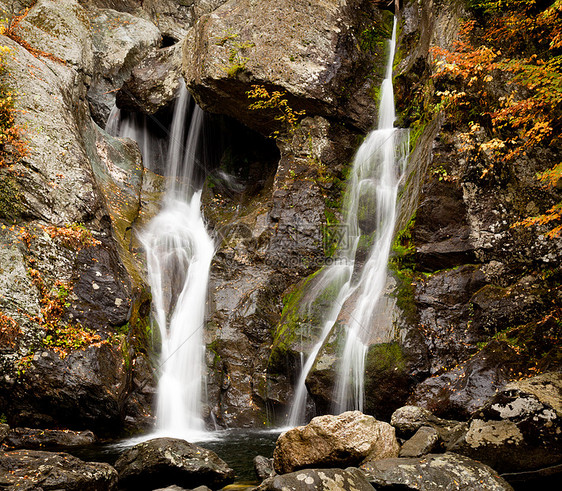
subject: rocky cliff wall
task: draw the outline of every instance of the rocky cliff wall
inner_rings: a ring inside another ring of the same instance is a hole
[[[368,1],[285,0],[272,8],[270,2],[238,0],[182,3],[89,0],[54,2],[43,0],[33,7],[19,27],[30,46],[51,53],[60,61],[30,51],[5,37],[2,42],[11,48],[6,79],[17,90],[20,121],[26,123],[31,152],[14,169],[2,169],[1,310],[15,336],[2,338],[1,410],[12,423],[100,429],[138,428],[150,420],[154,384],[150,362],[149,295],[143,275],[142,254],[134,235],[157,209],[159,179],[143,168],[138,148],[132,141],[111,138],[101,128],[115,99],[123,107],[160,118],[170,108],[181,72],[198,104],[209,111],[228,142],[206,180],[203,192],[203,209],[218,246],[211,273],[206,331],[208,379],[208,414],[224,426],[256,426],[286,416],[302,352],[308,352],[317,334],[310,320],[294,315],[332,249],[331,227],[341,218],[341,200],[348,168],[360,141],[376,120],[377,96],[391,14]],[[412,127],[412,152],[401,200],[385,320],[389,328],[385,341],[373,342],[368,355],[366,410],[384,418],[408,399],[444,415],[464,416],[507,381],[536,370],[560,368],[557,311],[561,302],[558,287],[559,242],[547,240],[533,230],[510,229],[510,225],[546,196],[533,176],[549,165],[559,149],[544,149],[516,163],[508,173],[479,178],[479,162],[467,159],[459,148],[462,130],[424,100],[433,91],[430,46],[451,47],[463,16],[469,15],[462,2],[402,1],[395,84],[400,126]],[[306,381],[319,409],[329,407],[337,356],[330,357]],[[58,340],[78,325],[88,341],[70,347]],[[76,237],[82,242],[70,247],[60,235]],[[77,415],[75,407],[92,408]],[[263,109],[250,108],[261,100]]]

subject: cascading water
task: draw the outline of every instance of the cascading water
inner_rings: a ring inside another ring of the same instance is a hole
[[[378,128],[370,133],[359,149],[354,161],[351,179],[345,197],[345,227],[350,240],[336,252],[337,261],[323,271],[320,285],[336,285],[339,289],[337,296],[325,318],[319,339],[306,361],[296,386],[295,396],[289,419],[289,426],[304,423],[307,393],[305,380],[328,336],[332,331],[344,304],[349,301],[354,305],[350,310],[344,345],[334,395],[335,404],[332,409],[336,414],[351,409],[363,410],[363,403],[365,359],[371,332],[371,324],[386,284],[387,268],[396,220],[396,205],[398,189],[408,156],[408,131],[393,128],[395,116],[392,76],[396,39],[396,22],[395,18],[390,43],[390,52],[382,85],[378,124]],[[359,216],[369,213],[375,211],[373,244],[358,279],[354,280],[355,258],[361,234]]]
[[[140,239],[146,251],[148,278],[153,300],[153,318],[159,329],[162,342],[156,413],[158,434],[189,439],[200,439],[204,426],[201,415],[204,355],[203,331],[207,289],[210,267],[214,252],[214,243],[207,232],[200,208],[201,191],[194,191],[194,172],[197,162],[196,153],[202,127],[203,112],[197,105],[193,111],[187,137],[184,124],[190,104],[190,95],[182,82],[179,96],[176,102],[170,131],[165,174],[169,180],[161,211],[142,233]],[[144,155],[150,155],[150,138],[142,131],[129,129],[129,124],[121,124],[120,136],[129,136],[136,139]]]

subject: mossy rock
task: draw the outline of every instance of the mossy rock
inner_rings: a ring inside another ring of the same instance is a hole
[[[409,373],[409,363],[408,358],[402,346],[397,342],[391,342],[374,345],[370,347],[367,354],[365,376],[365,413],[373,414],[380,419],[389,419],[393,411],[404,404],[409,394],[409,390],[413,383],[413,379]]]
[[[269,367],[276,371],[292,359],[296,362],[300,357],[300,353],[308,354],[318,341],[326,316],[339,292],[341,281],[337,278],[333,278],[325,284],[327,267],[323,267],[296,285],[284,298],[284,307],[281,320],[275,330],[273,346],[269,362]]]
[[[22,197],[20,193],[20,188],[14,175],[11,171],[2,169],[0,172],[0,219],[4,219],[13,222],[17,221],[21,216],[25,209],[22,202]]]

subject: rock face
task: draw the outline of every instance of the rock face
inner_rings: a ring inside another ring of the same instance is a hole
[[[132,366],[137,352],[126,343],[149,346],[139,326],[146,317],[148,296],[131,248],[122,246],[106,201],[117,196],[105,196],[95,169],[108,154],[117,155],[131,167],[141,168],[139,149],[113,142],[92,122],[86,97],[88,87],[98,67],[94,59],[92,33],[87,11],[73,0],[55,2],[44,0],[34,5],[18,27],[17,34],[35,49],[47,52],[53,56],[35,56],[11,39],[2,38],[2,43],[11,49],[4,81],[17,93],[17,122],[26,126],[27,155],[11,169],[2,169],[1,219],[3,224],[17,224],[17,228],[4,227],[0,232],[0,268],[3,272],[0,287],[2,315],[12,319],[17,328],[0,353],[3,377],[0,381],[0,401],[9,420],[17,425],[91,428],[102,433],[119,428],[124,417],[125,402],[131,392]],[[140,210],[138,204],[142,186],[136,186],[136,212],[121,221],[130,232]],[[127,341],[115,335],[119,326],[132,335]],[[105,158],[105,164],[113,164],[112,158]]]
[[[258,491],[284,491],[288,489],[302,490],[349,491],[372,491],[373,488],[363,474],[357,468],[350,468],[348,469],[305,469],[295,472],[273,477],[268,479],[255,489]]]
[[[234,471],[227,466],[215,453],[182,440],[167,438],[158,438],[136,445],[122,454],[116,462],[115,466],[119,473],[120,486],[130,489],[149,490],[173,484],[177,484],[189,488],[193,488],[202,485],[207,485],[214,489],[220,488],[232,481],[234,477]]]
[[[287,92],[292,107],[298,110],[306,110],[309,115],[336,116],[347,119],[364,129],[371,126],[375,112],[373,99],[367,95],[373,83],[368,77],[375,56],[381,53],[359,49],[357,34],[363,27],[361,14],[383,18],[379,11],[374,11],[370,3],[356,0],[342,4],[319,1],[285,0],[271,9],[265,1],[230,0],[212,13],[200,18],[184,42],[184,73],[188,86],[203,109],[234,116],[249,126],[267,134],[271,131],[272,113],[264,117],[257,112],[248,109],[249,103],[246,93],[253,84],[265,84],[268,88]]]
[[[482,490],[513,491],[512,487],[491,468],[481,463],[453,453],[430,454],[420,458],[386,459],[364,464],[361,468],[367,475],[372,485],[377,489],[403,489],[425,491],[436,491],[444,489],[459,490]]]
[[[3,487],[10,489],[35,490],[42,489],[46,491],[63,489],[70,491],[77,491],[86,489],[94,491],[108,491],[117,490],[117,471],[108,464],[91,462],[84,462],[74,456],[64,453],[55,453],[32,450],[18,450],[9,452],[0,452],[0,481]]]
[[[466,419],[508,381],[516,377],[523,369],[522,361],[516,350],[504,342],[493,341],[468,361],[449,371],[426,380],[417,386],[409,399],[408,403],[426,408],[439,416]]]
[[[466,434],[450,445],[449,449],[484,462],[500,472],[520,472],[540,469],[562,464],[561,442],[562,436],[562,373],[547,373],[536,377],[507,384],[485,405],[475,413]]]
[[[176,95],[180,83],[181,73],[181,49],[178,45],[151,52],[149,55],[143,57],[141,61],[132,69],[131,74],[117,93],[116,103],[118,107],[147,114],[153,114],[158,110],[170,104]]]
[[[357,465],[368,458],[374,460],[398,456],[399,446],[394,433],[394,429],[389,424],[377,420],[358,411],[350,411],[337,416],[322,416],[314,418],[308,425],[295,428],[284,433],[279,437],[274,453],[274,466],[276,471],[282,474],[305,468],[320,466],[324,467],[335,466],[343,467]]]
[[[280,339],[279,354],[271,354],[271,346],[283,307],[283,294],[291,283],[310,274],[325,261],[323,247],[324,212],[328,213],[326,200],[331,196],[339,196],[339,187],[334,184],[341,178],[342,162],[350,157],[355,135],[344,128],[335,126],[322,117],[304,119],[299,129],[287,137],[290,141],[277,141],[281,152],[254,135],[249,139],[247,128],[236,140],[238,144],[232,146],[233,163],[248,160],[243,168],[226,169],[236,178],[238,189],[229,186],[218,173],[213,175],[214,186],[206,188],[203,195],[204,209],[212,228],[221,239],[211,272],[212,322],[208,325],[209,367],[209,403],[220,424],[235,426],[250,426],[263,423],[267,419],[266,405],[282,412],[290,402],[291,392],[290,380],[296,369],[286,351],[294,352],[292,340]],[[279,331],[285,331],[284,326],[278,325]]]
[[[121,423],[121,406],[126,386],[126,375],[120,353],[117,348],[105,344],[99,347],[91,347],[83,351],[77,351],[62,359],[55,353],[48,351],[38,354],[24,376],[15,381],[3,406],[11,416],[12,424],[39,427],[56,427],[58,422],[70,428],[96,427],[103,433],[117,430]]]
[[[68,430],[44,430],[25,428],[14,428],[6,433],[5,437],[0,443],[11,449],[43,449],[56,448],[60,450],[63,447],[73,447],[86,446],[95,442],[95,435],[90,431],[77,432]]]
[[[118,12],[111,9],[103,9],[91,12],[90,21],[93,27],[93,35],[94,55],[97,67],[95,76],[88,93],[94,119],[102,126],[105,122],[115,101],[115,91],[121,88],[123,82],[129,78],[133,70],[152,50],[160,44],[160,32],[154,24],[148,21],[123,12]]]

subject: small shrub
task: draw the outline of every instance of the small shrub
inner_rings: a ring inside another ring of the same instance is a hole
[[[276,114],[273,119],[284,124],[290,135],[299,127],[300,120],[305,116],[305,110],[297,111],[292,108],[285,97],[286,93],[278,91],[269,92],[263,85],[252,85],[252,89],[246,92],[247,97],[256,101],[249,105],[249,109],[254,110],[273,110]],[[281,131],[276,131],[270,136],[274,138],[279,138]]]
[[[52,239],[59,241],[64,247],[77,250],[88,247],[93,247],[101,244],[101,242],[93,237],[92,232],[84,227],[84,225],[75,223],[70,225],[62,227],[53,226],[45,227],[44,229]]]
[[[6,315],[0,311],[0,346],[15,348],[17,338],[21,335],[21,331],[16,321],[12,318]]]

